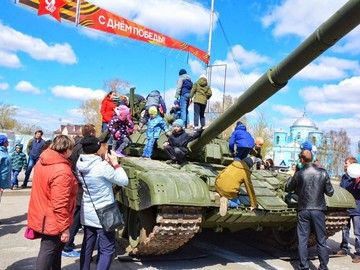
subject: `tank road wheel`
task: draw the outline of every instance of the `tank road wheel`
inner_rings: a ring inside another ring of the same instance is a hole
[[[286,231],[281,231],[274,229],[272,230],[272,234],[274,239],[276,243],[282,246],[287,248],[291,248],[293,244],[297,242],[297,231],[296,227]]]
[[[148,209],[137,211],[130,209],[128,219],[127,225],[128,229],[129,243],[132,248],[136,248],[140,244],[144,242],[152,231],[154,226],[155,221],[153,208],[148,208]]]

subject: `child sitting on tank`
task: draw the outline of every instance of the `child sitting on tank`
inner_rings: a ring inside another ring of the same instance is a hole
[[[181,118],[180,102],[177,100],[174,101],[174,106],[172,107],[170,111],[170,115],[172,115],[174,121]]]
[[[158,114],[158,110],[156,106],[152,106],[148,109],[149,117],[147,124],[146,135],[147,139],[143,152],[142,157],[145,158],[151,158],[153,151],[154,146],[159,138],[162,131],[168,132],[169,128],[167,124],[163,118]]]
[[[131,120],[130,115],[130,111],[128,107],[124,105],[121,105],[115,109],[115,115],[111,120],[108,125],[108,129],[114,138],[113,145],[113,149],[118,157],[126,157],[124,152],[126,148],[130,146],[132,142],[130,136],[134,129],[134,125]]]
[[[246,127],[242,122],[238,121],[236,125],[235,129],[231,135],[229,142],[229,150],[231,155],[234,155],[234,159],[238,161],[243,159],[247,157],[247,156],[253,148],[254,146],[254,140],[250,133],[246,131]],[[236,153],[234,147],[236,144]]]
[[[215,188],[219,194],[216,194],[216,197],[220,196],[220,205],[219,212],[220,216],[225,216],[227,212],[228,207],[236,207],[240,206],[241,202],[239,197],[240,191],[240,186],[244,183],[249,200],[250,204],[250,211],[252,211],[257,207],[256,198],[255,192],[251,180],[251,173],[250,168],[253,166],[255,159],[254,155],[250,157],[247,157],[242,160],[233,162],[223,170],[220,172],[215,181]],[[217,200],[218,198],[214,199]]]
[[[165,151],[168,155],[170,159],[165,162],[168,164],[173,164],[177,163],[178,165],[182,166],[186,164],[187,144],[191,141],[197,138],[201,135],[202,129],[199,129],[192,133],[186,133],[184,129],[185,124],[182,119],[177,119],[173,124],[173,131],[168,137],[168,141],[164,143],[163,147]]]

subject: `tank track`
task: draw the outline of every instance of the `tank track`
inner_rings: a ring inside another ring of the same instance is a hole
[[[340,231],[343,227],[347,225],[348,220],[349,216],[345,209],[338,210],[334,210],[330,210],[326,212],[326,237],[328,238]],[[261,233],[251,234],[254,242],[254,239],[270,245],[275,248],[285,250],[293,251],[298,249],[298,243],[297,239],[293,241],[290,245],[286,245],[286,246],[282,244],[277,242],[271,230],[265,230]],[[309,237],[308,243],[308,247],[316,246],[316,239],[315,234],[311,233]],[[294,226],[295,231],[296,229],[296,222]]]
[[[159,206],[157,209],[156,223],[151,233],[146,238],[141,241],[138,246],[132,249],[129,253],[131,255],[141,256],[146,255],[157,255],[166,254],[176,250],[190,240],[200,229],[199,225],[202,220],[201,208],[197,207],[177,206]]]

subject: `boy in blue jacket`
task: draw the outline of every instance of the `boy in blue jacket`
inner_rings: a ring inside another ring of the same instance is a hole
[[[241,123],[243,122],[238,121],[236,125],[235,129],[231,135],[229,143],[229,149],[230,153],[235,155],[235,160],[239,161],[243,159],[247,157],[247,156],[253,148],[254,146],[254,140],[250,133],[246,131],[246,126]],[[236,144],[236,153],[234,154],[234,147]]]
[[[163,130],[167,133],[169,130],[168,126],[164,119],[159,115],[158,116],[158,111],[156,107],[155,106],[151,106],[148,111],[150,116],[147,125],[146,135],[147,139],[143,152],[142,157],[147,158],[151,158],[153,151],[154,146],[160,136],[162,130]]]

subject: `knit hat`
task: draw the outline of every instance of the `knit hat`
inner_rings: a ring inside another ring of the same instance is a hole
[[[307,150],[312,151],[312,144],[308,141],[306,141],[302,143],[300,147],[301,150]]]
[[[83,152],[86,154],[95,154],[100,148],[101,144],[99,140],[99,139],[94,136],[86,136],[81,139],[80,143],[82,146]]]
[[[18,148],[22,150],[23,148],[23,144],[17,144],[16,143],[15,148]]]
[[[0,135],[0,146],[4,145],[8,140],[6,136],[4,135]]]
[[[151,106],[148,111],[150,115],[157,115],[158,111],[156,107],[155,106]]]
[[[207,79],[206,75],[204,74],[203,73],[200,77],[200,78],[204,78]]]
[[[174,102],[174,105],[179,105],[180,107],[180,104],[179,100],[176,99]]]
[[[253,166],[255,158],[254,156],[250,157],[247,157],[243,159],[243,160],[249,168],[249,169]]]
[[[360,176],[360,164],[356,163],[354,163],[350,164],[347,168],[347,173],[350,177],[355,178],[359,178]]]
[[[179,74],[179,76],[186,74],[187,74],[187,71],[184,69],[180,69]]]
[[[178,119],[173,122],[173,126],[178,126],[183,129],[184,127],[184,121],[182,119]]]
[[[118,115],[122,114],[123,115],[128,115],[130,113],[130,109],[125,105],[121,105],[115,108],[115,113]]]

